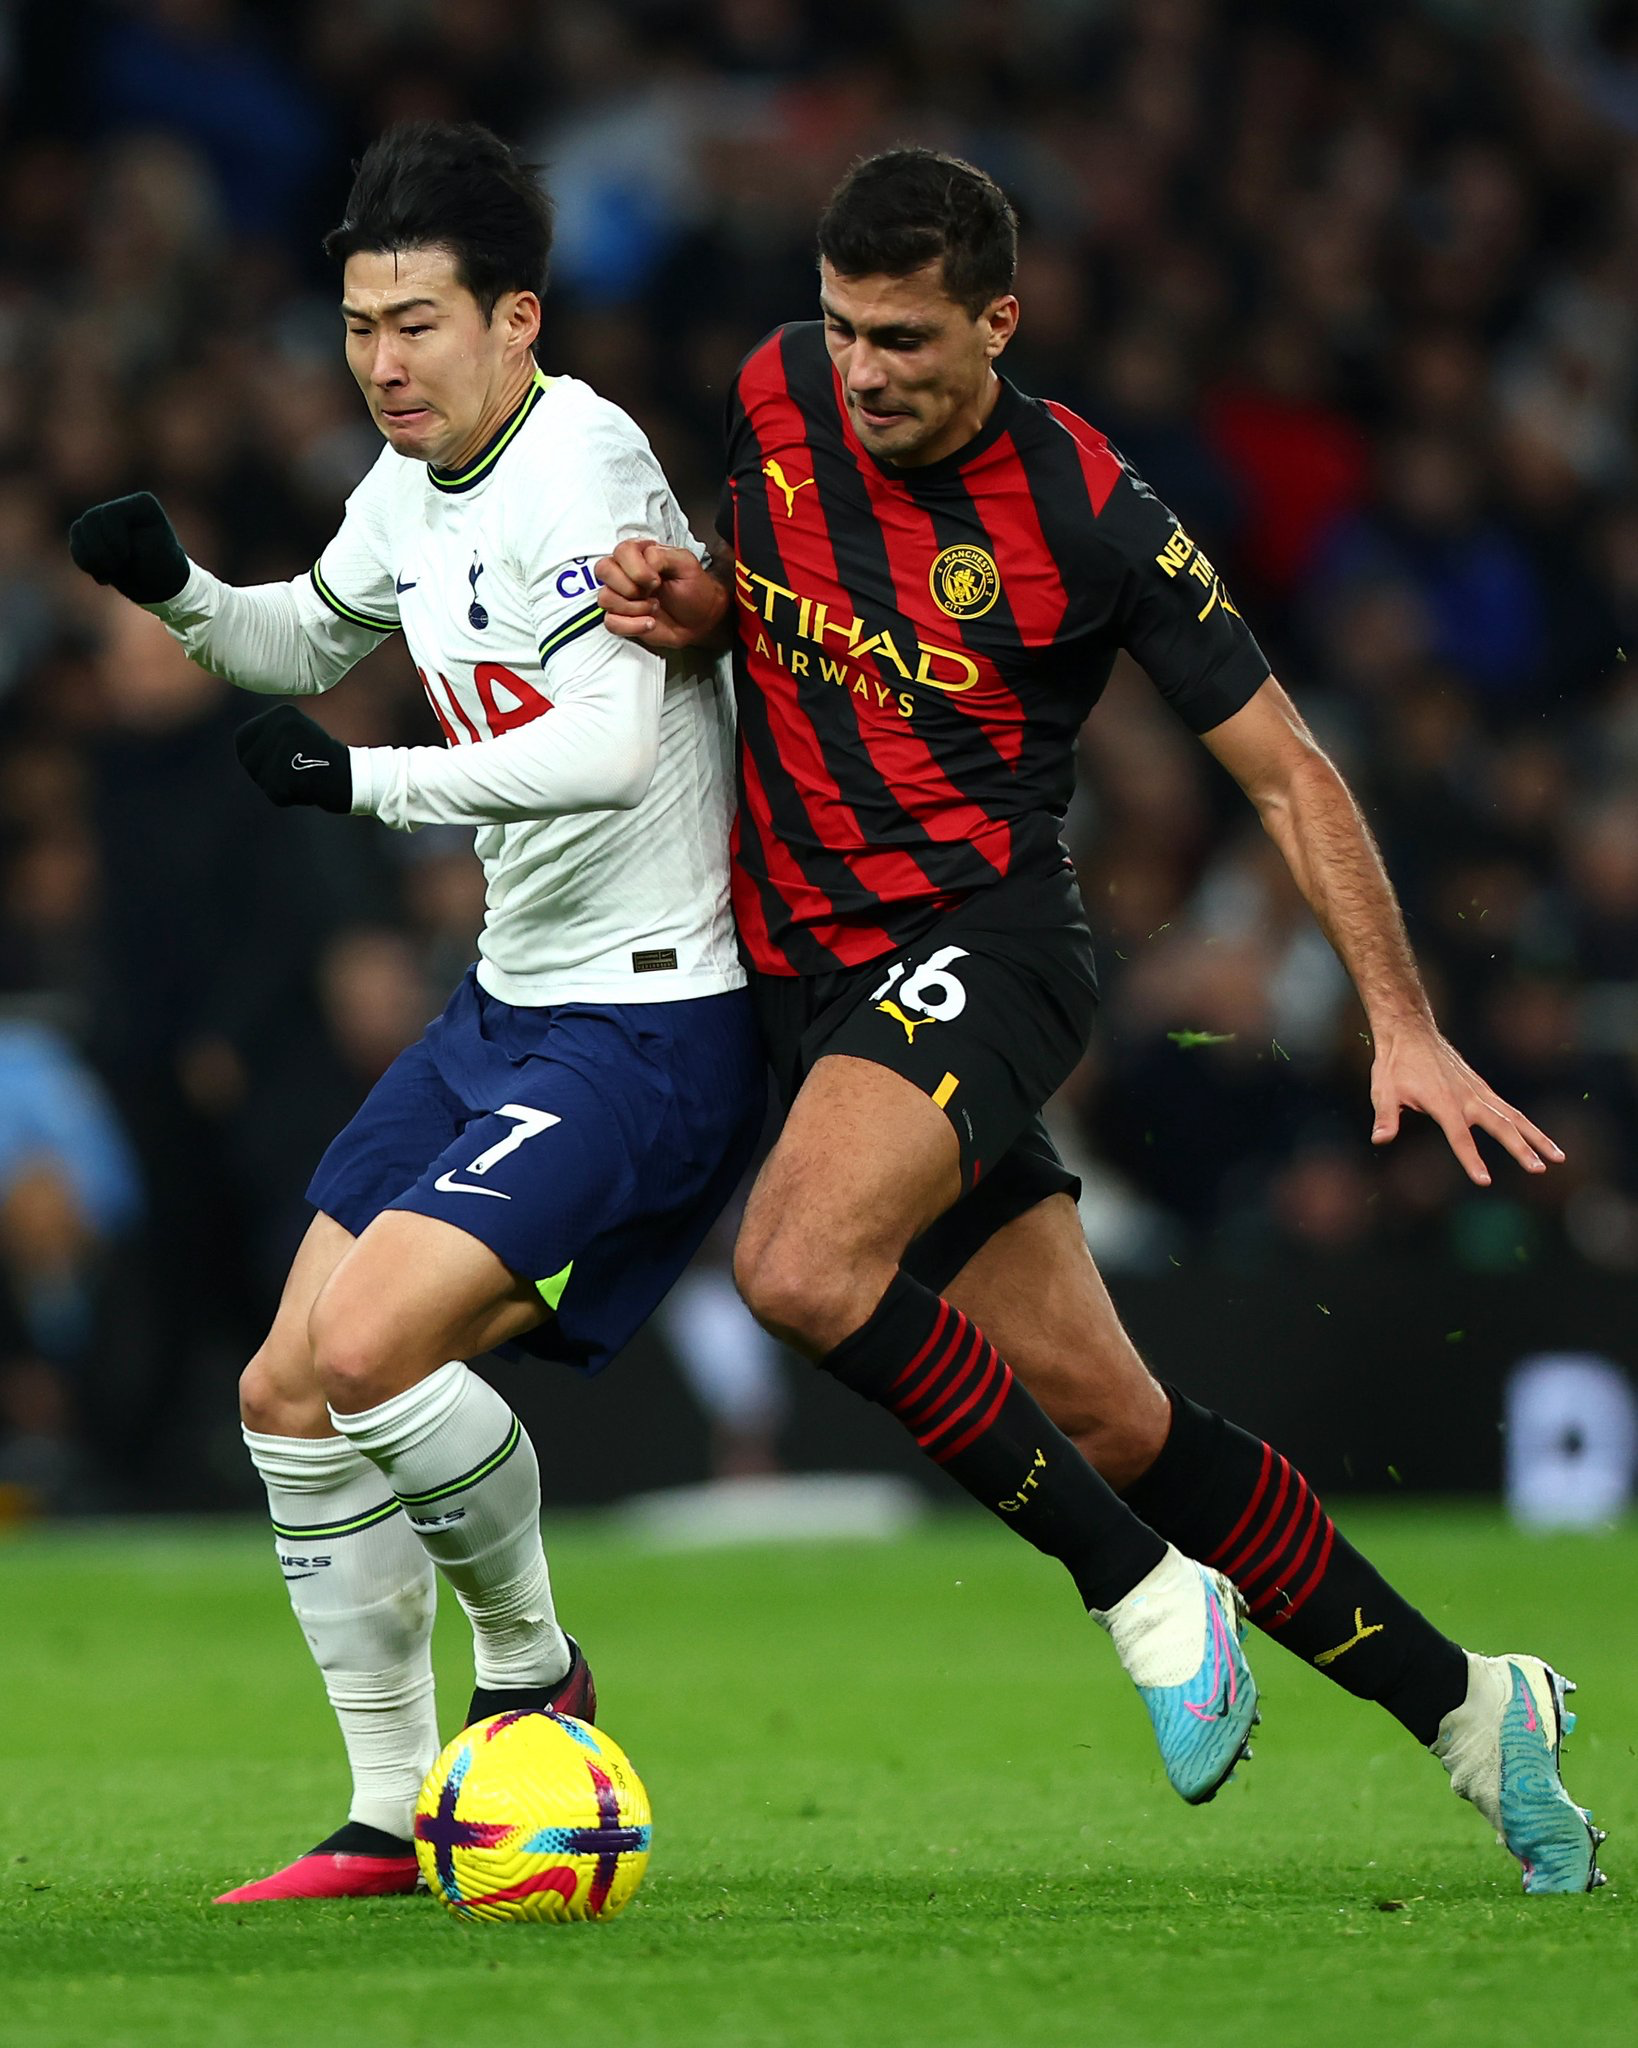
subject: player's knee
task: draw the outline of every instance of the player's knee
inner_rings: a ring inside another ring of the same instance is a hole
[[[1165,1429],[1151,1415],[1130,1413],[1118,1417],[1090,1420],[1081,1428],[1066,1431],[1084,1458],[1115,1491],[1123,1492],[1149,1471],[1165,1442]]]
[[[308,1361],[301,1361],[302,1371],[270,1340],[257,1351],[242,1372],[239,1383],[240,1416],[245,1428],[260,1435],[307,1436],[320,1433],[326,1425],[324,1397]]]
[[[1054,1396],[1037,1394],[1049,1416],[1075,1444],[1082,1455],[1116,1491],[1124,1491],[1149,1469],[1165,1443],[1170,1424],[1170,1404],[1164,1391],[1145,1370],[1100,1388],[1095,1399],[1072,1386]]]
[[[886,1280],[872,1289],[872,1276],[861,1272],[854,1261],[838,1255],[804,1231],[782,1228],[764,1233],[743,1234],[735,1252],[734,1278],[743,1299],[762,1327],[816,1356],[834,1348],[866,1319]]]
[[[310,1314],[308,1330],[317,1385],[329,1406],[342,1414],[356,1414],[392,1398],[407,1385],[402,1355],[353,1305],[334,1302],[322,1293]]]

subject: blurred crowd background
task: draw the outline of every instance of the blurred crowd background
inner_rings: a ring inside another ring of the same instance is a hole
[[[228,734],[250,706],[185,663],[159,627],[71,570],[63,533],[86,504],[142,486],[160,494],[193,555],[240,583],[303,572],[379,445],[343,369],[335,283],[318,251],[366,139],[403,116],[483,118],[543,164],[560,216],[542,364],[585,376],[643,423],[703,536],[714,526],[722,395],[738,357],[772,325],[813,312],[812,226],[827,190],[855,154],[913,139],[969,155],[1005,183],[1023,216],[1022,328],[1003,368],[1106,430],[1219,564],[1278,672],[1354,783],[1386,851],[1442,1022],[1484,1075],[1559,1138],[1571,1162],[1540,1181],[1506,1170],[1479,1196],[1426,1125],[1372,1153],[1362,1015],[1247,806],[1135,672],[1120,674],[1086,729],[1071,836],[1098,936],[1107,1003],[1094,1050],[1054,1113],[1086,1172],[1088,1235],[1112,1275],[1418,1253],[1471,1272],[1638,1272],[1638,3],[1386,0],[690,0],[310,0],[23,1],[0,15],[0,1485],[69,1509],[173,1497],[207,1504],[241,1489],[231,1383],[273,1304],[316,1153],[466,964],[482,901],[468,839],[271,809],[236,769]],[[434,738],[400,643],[390,643],[319,708],[349,741]]]

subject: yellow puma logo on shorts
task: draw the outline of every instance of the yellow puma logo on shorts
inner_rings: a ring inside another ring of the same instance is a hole
[[[876,1004],[877,1009],[893,1018],[901,1024],[905,1030],[908,1043],[913,1044],[915,1029],[939,1020],[931,1016],[924,1016],[912,1019],[891,999],[885,999]]]

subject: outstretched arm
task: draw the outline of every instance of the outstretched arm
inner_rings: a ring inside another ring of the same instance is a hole
[[[89,575],[156,614],[196,664],[246,690],[264,694],[305,695],[325,692],[397,625],[394,619],[372,619],[322,597],[312,578],[246,588],[227,585],[187,558],[158,499],[143,491],[89,508],[70,528],[69,543],[74,562]]]
[[[281,583],[247,587],[230,586],[191,562],[189,579],[175,600],[149,606],[198,665],[253,694],[294,696],[320,694],[330,689],[394,627],[368,627],[341,617],[315,598],[308,576]]]
[[[1372,1143],[1387,1144],[1398,1134],[1402,1110],[1418,1109],[1437,1122],[1472,1181],[1487,1186],[1491,1178],[1472,1136],[1476,1128],[1491,1134],[1528,1172],[1540,1172],[1565,1156],[1548,1136],[1496,1094],[1439,1033],[1383,861],[1355,800],[1278,682],[1271,676],[1244,707],[1202,737],[1250,798],[1327,937],[1351,976],[1367,1014],[1374,1050],[1371,1090],[1375,1116]]]

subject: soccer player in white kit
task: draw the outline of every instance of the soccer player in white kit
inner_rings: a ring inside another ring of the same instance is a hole
[[[240,1381],[245,1440],[268,1493],[282,1574],[341,1726],[354,1784],[347,1824],[286,1868],[222,1896],[224,1901],[383,1894],[414,1888],[413,1806],[439,1745],[430,1654],[436,1566],[473,1623],[476,1688],[466,1718],[549,1704],[590,1719],[596,1696],[582,1653],[557,1624],[541,1537],[538,1461],[510,1406],[462,1361],[498,1347],[598,1369],[623,1345],[685,1265],[747,1164],[760,1125],[765,1076],[728,908],[726,845],[733,797],[729,698],[715,663],[660,658],[602,632],[592,564],[613,535],[694,543],[645,438],[626,416],[575,379],[544,377],[533,360],[551,237],[550,205],[529,171],[483,128],[426,123],[389,130],[366,153],[329,252],[342,262],[348,363],[387,442],[310,577],[235,590],[187,559],[157,501],[144,493],[91,509],[70,533],[79,566],[156,613],[196,661],[245,689],[287,697],[326,691],[387,634],[402,631],[447,745],[345,748],[289,702],[254,717],[237,734],[241,760],[274,801],[374,816],[393,827],[471,823],[488,884],[480,957],[429,1031],[397,1060],[326,1154],[308,1191],[316,1209],[268,1335]]]

